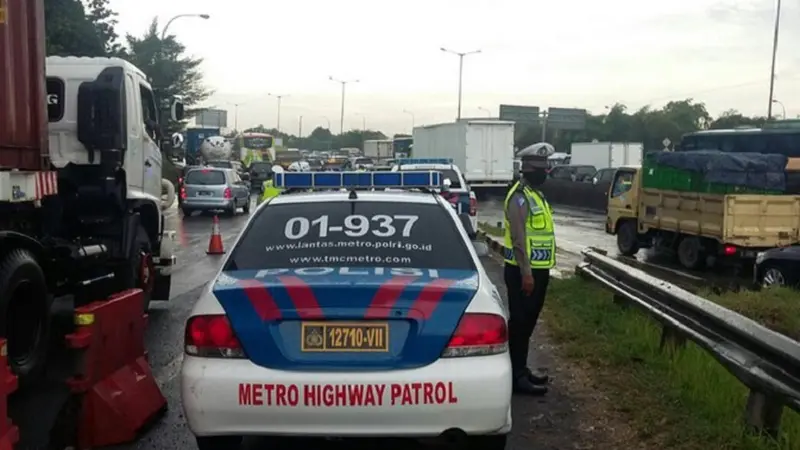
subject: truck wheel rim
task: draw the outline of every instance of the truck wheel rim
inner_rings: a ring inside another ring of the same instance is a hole
[[[771,268],[766,271],[763,280],[763,284],[766,286],[784,286],[785,282],[782,272],[777,269]]]

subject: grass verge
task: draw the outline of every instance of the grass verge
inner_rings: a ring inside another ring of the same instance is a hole
[[[478,228],[486,233],[491,236],[500,237],[504,235],[503,228],[492,225],[487,222],[478,222]]]
[[[577,277],[551,280],[548,297],[543,314],[550,333],[563,350],[562,355],[582,366],[601,391],[612,400],[614,408],[628,420],[647,448],[691,450],[800,450],[800,416],[787,408],[783,416],[781,438],[777,441],[755,437],[744,432],[742,420],[748,390],[702,349],[691,343],[669,355],[659,349],[661,327],[636,309],[619,306],[613,302],[612,295],[595,284]],[[736,302],[750,305],[749,298]]]
[[[800,293],[787,288],[772,288],[759,291],[743,291],[736,293],[715,294],[708,292],[701,293],[702,296],[719,304],[724,307],[735,311],[795,340],[800,340]]]

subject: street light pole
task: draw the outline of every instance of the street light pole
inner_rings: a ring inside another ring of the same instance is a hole
[[[210,18],[210,15],[206,14],[180,14],[173,17],[167,22],[162,31],[161,36],[161,41],[165,40],[167,31],[172,23],[179,18],[192,17],[202,18],[202,19],[206,20]]]
[[[411,129],[412,133],[415,126],[415,116],[413,112],[409,111],[404,109],[403,112],[410,115],[411,117]]]
[[[282,98],[290,96],[286,94],[277,95],[270,93],[268,93],[268,95],[276,98],[277,100],[277,121],[276,128],[279,132],[280,130],[280,124],[281,104]]]
[[[298,136],[300,138],[302,138],[302,131],[303,121],[303,117],[301,114],[299,117]]]
[[[457,120],[461,120],[462,98],[463,67],[463,61],[465,56],[473,54],[481,53],[481,49],[468,52],[458,52],[441,47],[440,50],[444,52],[453,54],[459,56],[459,67],[458,90],[458,105]]]
[[[781,4],[781,0],[777,0],[776,15],[774,30],[772,57],[770,79],[768,111],[768,119],[772,119],[772,106],[774,102],[774,90],[775,74],[777,50],[779,38]]]
[[[341,84],[342,88],[341,95],[341,100],[340,123],[340,134],[343,134],[345,105],[346,85],[349,83],[357,83],[360,81],[356,79],[354,80],[342,80],[336,79],[332,76],[329,76],[329,80],[336,82]]]
[[[780,105],[782,109],[782,116],[785,121],[786,118],[786,109],[784,104],[780,101],[776,99],[773,99],[772,102],[773,103]]]

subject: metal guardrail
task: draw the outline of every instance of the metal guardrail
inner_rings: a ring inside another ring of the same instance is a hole
[[[750,389],[745,414],[745,422],[750,429],[776,436],[778,432],[782,413],[785,406],[800,412],[800,343],[767,328],[750,319],[614,259],[595,249],[587,249],[582,252],[585,261],[576,267],[576,273],[600,283],[612,291],[616,301],[626,301],[642,309],[663,325],[661,341],[662,349],[673,349],[690,340],[705,350]]]

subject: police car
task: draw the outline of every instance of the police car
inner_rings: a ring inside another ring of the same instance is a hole
[[[435,191],[444,181],[441,172],[328,172],[275,174],[275,181],[285,192],[259,206],[224,261],[221,270],[196,303],[186,324],[184,357],[181,370],[181,392],[185,416],[201,450],[237,449],[244,436],[294,436],[451,439],[469,449],[502,450],[511,427],[512,376],[507,343],[507,311],[497,290],[485,273],[479,257],[487,251],[485,244],[471,243],[459,216]],[[380,191],[387,188],[405,191]]]
[[[468,212],[473,229],[477,229],[477,198],[474,192],[470,190],[469,186],[458,166],[454,164],[452,159],[448,158],[402,158],[396,160],[392,170],[395,171],[407,171],[430,170],[441,171],[445,179],[450,179],[451,184],[449,191],[458,195],[457,211],[460,214]]]

